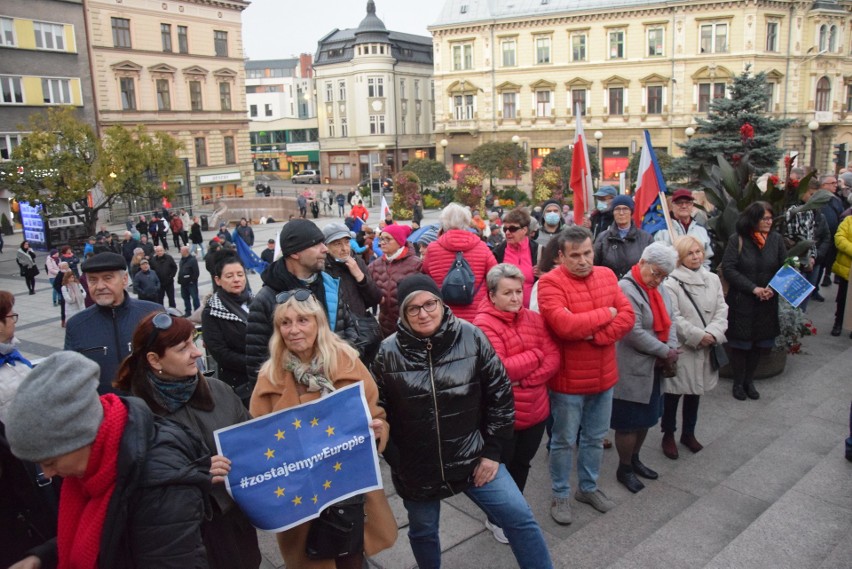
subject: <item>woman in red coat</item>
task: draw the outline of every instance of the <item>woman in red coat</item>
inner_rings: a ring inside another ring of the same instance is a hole
[[[476,233],[468,230],[472,219],[470,211],[457,203],[451,203],[444,208],[441,215],[441,236],[429,245],[423,261],[422,272],[431,277],[440,289],[448,272],[455,262],[457,252],[461,252],[463,257],[470,266],[475,278],[475,295],[473,301],[467,305],[444,303],[451,308],[454,315],[471,323],[477,313],[478,305],[486,295],[485,278],[488,271],[497,264],[492,252]]]
[[[384,254],[367,267],[370,275],[382,293],[382,298],[380,305],[379,321],[384,338],[397,331],[397,322],[399,315],[399,302],[397,296],[397,285],[406,276],[420,272],[422,262],[407,244],[407,238],[412,232],[409,226],[397,224],[387,225],[381,232],[380,246]]]
[[[488,295],[478,304],[478,313],[474,322],[487,336],[507,371],[513,390],[515,405],[515,420],[513,441],[504,452],[503,461],[519,489],[524,490],[531,462],[539,447],[550,411],[547,383],[558,371],[560,364],[560,351],[548,331],[541,315],[523,307],[525,276],[516,266],[502,262],[491,269],[486,276]],[[498,542],[502,533],[500,529],[489,526]]]

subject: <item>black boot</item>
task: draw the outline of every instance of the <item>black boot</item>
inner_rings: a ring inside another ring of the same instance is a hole
[[[652,480],[658,479],[659,475],[656,471],[652,470],[641,462],[638,454],[634,454],[631,459],[632,466],[634,473],[641,477]]]
[[[620,464],[617,471],[617,480],[627,488],[631,493],[637,493],[643,489],[644,489],[644,484],[637,478],[632,466],[628,465]]]
[[[759,392],[754,387],[753,381],[750,381],[744,385],[744,389],[746,396],[750,399],[755,400],[759,400],[760,396]]]
[[[743,388],[747,397],[753,400],[757,400],[760,396],[753,383],[755,372],[763,355],[768,355],[769,350],[764,348],[754,349],[748,352],[745,370],[745,377],[743,383]]]
[[[747,365],[748,351],[731,348],[730,353],[730,364],[733,375],[733,386],[732,393],[734,398],[741,401],[745,401],[747,397],[743,388]]]

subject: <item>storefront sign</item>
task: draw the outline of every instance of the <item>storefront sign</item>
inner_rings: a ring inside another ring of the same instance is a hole
[[[233,181],[239,181],[241,177],[239,172],[233,172],[229,173],[217,174],[199,176],[199,184],[207,184],[224,182]]]

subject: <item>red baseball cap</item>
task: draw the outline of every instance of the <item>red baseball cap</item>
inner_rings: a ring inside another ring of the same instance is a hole
[[[677,189],[672,195],[672,202],[676,202],[680,200],[684,200],[695,201],[691,191],[687,189]]]

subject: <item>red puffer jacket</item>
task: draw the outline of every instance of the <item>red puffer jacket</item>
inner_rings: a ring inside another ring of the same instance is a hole
[[[584,278],[574,276],[560,265],[539,279],[538,301],[541,314],[555,337],[563,356],[560,371],[550,382],[550,388],[558,393],[585,395],[601,393],[614,386],[618,379],[615,344],[633,328],[635,317],[631,304],[619,287],[615,274],[606,267],[595,266],[591,274]],[[613,319],[609,307],[615,308],[617,313]]]
[[[550,334],[541,315],[524,308],[517,313],[498,310],[487,296],[478,304],[479,310],[473,323],[482,330],[491,342],[497,355],[506,369],[512,386],[515,404],[515,430],[527,429],[547,419],[550,411],[547,384],[560,368],[560,351]]]
[[[482,299],[486,296],[487,286],[484,281],[487,273],[497,263],[492,253],[486,244],[481,240],[477,234],[461,229],[454,229],[446,232],[428,247],[422,267],[422,272],[430,276],[440,288],[450,268],[455,261],[456,253],[461,251],[465,259],[472,269],[478,289],[472,304],[464,306],[448,304],[454,315],[467,321],[472,322],[477,312],[477,308]]]
[[[379,321],[382,331],[383,337],[387,337],[396,331],[399,312],[399,300],[397,296],[398,283],[405,277],[420,272],[422,261],[408,248],[402,253],[392,261],[388,261],[387,255],[383,255],[368,266],[368,270],[373,280],[381,292],[382,298],[380,305]]]

